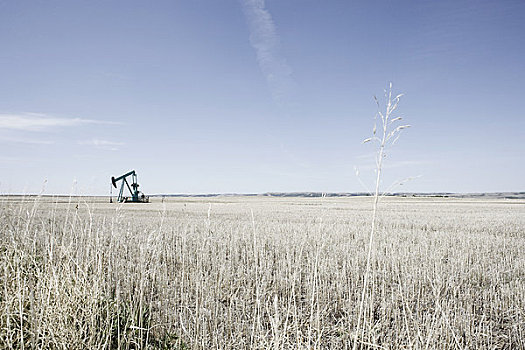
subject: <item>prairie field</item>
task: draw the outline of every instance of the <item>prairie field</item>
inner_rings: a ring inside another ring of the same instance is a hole
[[[109,204],[107,198],[51,197],[11,197],[0,197],[0,251],[0,348],[25,349],[351,349],[356,338],[359,349],[525,349],[525,200],[384,197],[380,202],[377,228],[372,250],[370,280],[366,289],[361,327],[356,328],[366,266],[372,211],[372,197],[324,198],[230,197],[153,199],[149,204]]]

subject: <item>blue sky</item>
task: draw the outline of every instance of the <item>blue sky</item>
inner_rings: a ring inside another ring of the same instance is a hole
[[[287,191],[357,192],[365,190],[354,173],[359,167],[361,180],[372,188],[374,147],[360,142],[371,134],[376,107],[373,98],[392,82],[396,93],[404,93],[398,113],[411,126],[388,153],[383,188],[402,178],[419,176],[396,191],[421,191],[480,192],[525,190],[525,124],[522,103],[525,92],[525,2],[517,1],[354,1],[259,0],[129,1],[0,1],[0,193],[39,193],[46,179],[45,193],[108,194],[110,177],[135,168],[145,193],[203,193]]]

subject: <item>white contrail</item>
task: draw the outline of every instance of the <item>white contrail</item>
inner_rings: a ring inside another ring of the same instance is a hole
[[[265,7],[265,0],[240,0],[243,7],[250,31],[250,43],[256,52],[258,64],[266,79],[274,99],[282,105],[288,97],[295,84],[292,78],[292,71],[283,57],[279,54],[279,39],[274,22],[270,13]]]

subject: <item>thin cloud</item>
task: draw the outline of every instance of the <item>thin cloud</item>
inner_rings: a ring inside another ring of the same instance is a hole
[[[14,157],[4,156],[0,156],[0,164],[3,163],[8,163],[15,162],[24,161],[27,160],[20,157]]]
[[[90,140],[79,141],[78,144],[92,146],[97,148],[109,150],[114,151],[118,150],[121,146],[125,145],[125,143],[106,140],[98,139],[99,138],[95,138]]]
[[[277,32],[275,24],[270,13],[265,7],[265,0],[240,0],[243,7],[245,16],[249,26],[250,34],[250,43],[256,52],[258,64],[266,79],[274,100],[282,104],[289,96],[295,84],[292,77],[292,71],[286,61],[279,52],[280,41]]]
[[[47,140],[34,139],[22,138],[2,137],[0,137],[0,143],[20,143],[24,144],[45,145],[50,145],[55,144],[55,141]]]
[[[114,122],[77,118],[62,118],[54,117],[43,114],[28,113],[26,114],[0,114],[0,129],[5,129],[29,131],[42,131],[64,127],[77,127],[92,124],[119,124]]]

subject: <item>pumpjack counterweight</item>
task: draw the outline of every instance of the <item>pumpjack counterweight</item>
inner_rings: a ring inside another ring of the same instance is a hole
[[[146,196],[138,190],[139,186],[137,179],[137,173],[133,170],[118,177],[111,177],[111,183],[113,187],[118,188],[117,184],[120,180],[121,182],[117,200],[118,203],[128,202],[139,203],[148,203],[150,198]],[[131,196],[132,197],[125,196],[125,188],[127,188]],[[110,202],[112,202],[112,197],[110,194]]]

